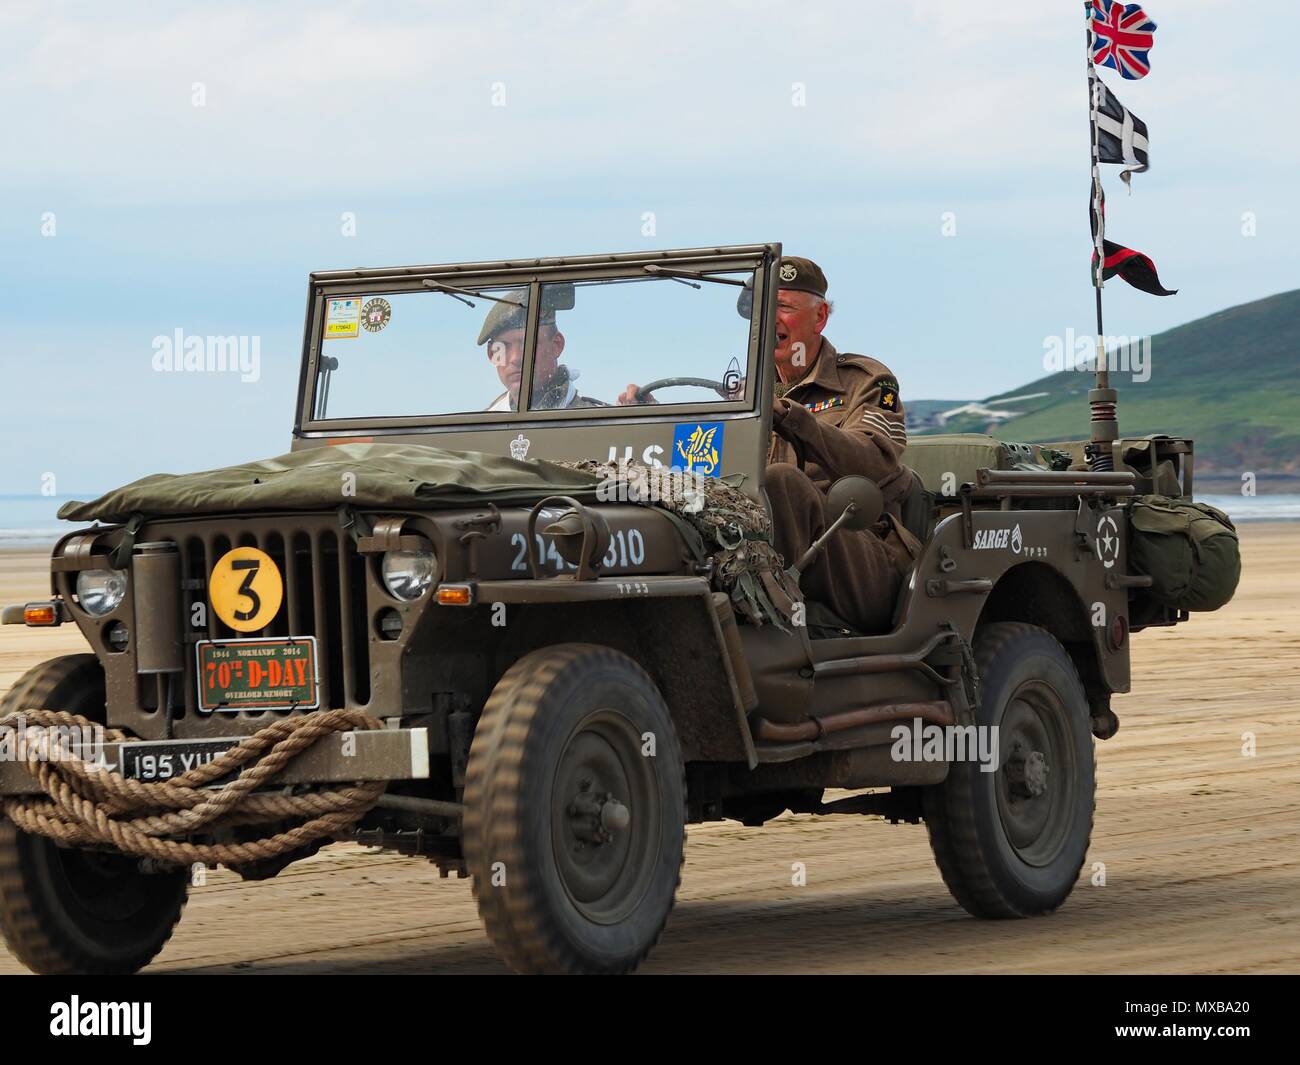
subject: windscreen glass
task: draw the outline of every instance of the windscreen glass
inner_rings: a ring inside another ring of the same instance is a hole
[[[535,350],[526,351],[530,290],[523,285],[450,291],[445,289],[325,296],[314,406],[316,419],[354,419],[451,415],[467,413],[582,409],[597,417],[599,408],[641,405],[714,404],[745,399],[751,325],[741,287],[750,273],[680,277],[654,276],[541,284]],[[528,363],[533,365],[530,399],[521,405],[519,397]]]

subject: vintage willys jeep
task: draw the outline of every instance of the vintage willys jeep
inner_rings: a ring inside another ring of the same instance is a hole
[[[346,782],[379,782],[350,828],[333,836],[400,850],[469,874],[489,937],[516,970],[617,973],[635,967],[664,929],[680,878],[685,824],[731,817],[756,825],[783,812],[861,813],[926,824],[943,880],[972,915],[1007,918],[1051,911],[1070,894],[1088,848],[1094,805],[1093,739],[1116,732],[1110,694],[1129,690],[1129,631],[1187,616],[1142,599],[1148,579],[1128,566],[1126,502],[1139,491],[1191,495],[1191,442],[1147,440],[1111,472],[1092,473],[1062,454],[969,436],[914,440],[904,458],[919,475],[903,519],[924,546],[905,580],[890,632],[862,633],[810,601],[762,548],[779,244],[312,274],[292,452],[281,458],[191,477],[146,479],[67,513],[104,522],[64,536],[53,551],[51,600],[7,609],[5,621],[79,625],[93,652],[45,662],[15,684],[0,712],[68,711],[117,730],[94,755],[101,773],[150,786],[185,776],[275,723],[332,711],[361,711],[374,725],[326,734],[256,792],[304,795]],[[141,830],[191,850],[148,859],[75,834],[47,839],[30,813],[42,787],[29,763],[0,764],[0,920],[11,951],[37,971],[132,971],[146,964],[168,939],[187,897],[191,855],[288,829],[215,820],[188,831]],[[848,480],[831,494],[828,518],[859,528],[877,517],[871,486]],[[266,877],[321,845],[322,839],[231,863],[248,878]],[[630,381],[659,400],[653,406],[616,403]],[[642,499],[646,470],[684,474]],[[128,820],[147,807],[127,802],[105,815]],[[824,803],[827,788],[867,792]]]

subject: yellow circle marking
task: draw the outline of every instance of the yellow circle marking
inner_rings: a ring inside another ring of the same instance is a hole
[[[283,581],[277,566],[269,555],[255,547],[239,547],[228,552],[218,560],[209,581],[209,597],[215,613],[230,628],[242,632],[258,631],[268,625],[279,610],[283,597]]]

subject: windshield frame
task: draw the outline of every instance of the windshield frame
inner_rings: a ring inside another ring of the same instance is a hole
[[[463,289],[494,289],[509,285],[528,285],[530,295],[525,330],[525,372],[519,395],[531,398],[541,285],[558,281],[650,279],[647,264],[711,274],[752,272],[755,292],[744,371],[749,381],[764,383],[763,366],[771,360],[774,298],[774,268],[780,257],[780,243],[673,251],[433,266],[314,272],[310,277],[295,431],[298,437],[335,437],[345,434],[371,436],[422,432],[449,432],[526,425],[661,417],[676,420],[706,415],[713,421],[752,414],[764,400],[765,387],[747,388],[745,399],[547,410],[483,411],[425,415],[316,418],[326,300],[332,297],[421,292],[431,299],[454,300],[423,283],[430,279]],[[661,283],[675,283],[665,276]]]

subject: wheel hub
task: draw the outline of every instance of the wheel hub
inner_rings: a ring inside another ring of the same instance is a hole
[[[1029,681],[1009,701],[1000,721],[1001,766],[998,772],[997,806],[1007,840],[1022,860],[1033,866],[1049,865],[1062,846],[1068,833],[1074,791],[1068,770],[1070,763],[1070,744],[1065,712],[1058,695],[1049,685]]]
[[[579,782],[579,791],[572,797],[566,811],[570,820],[572,833],[581,842],[597,846],[611,842],[617,833],[627,829],[631,822],[630,809],[608,792],[591,792],[591,778],[585,778]]]
[[[660,820],[657,811],[658,792],[652,763],[640,753],[641,736],[620,713],[604,710],[593,713],[568,741],[558,762],[552,787],[552,826],[553,854],[560,879],[571,900],[588,919],[609,925],[627,918],[642,894],[656,854]]]
[[[1012,755],[1006,766],[1006,773],[1009,786],[1012,793],[1022,798],[1034,798],[1042,795],[1046,790],[1050,769],[1044,753],[1038,750],[1026,751],[1020,742],[1013,745]]]

